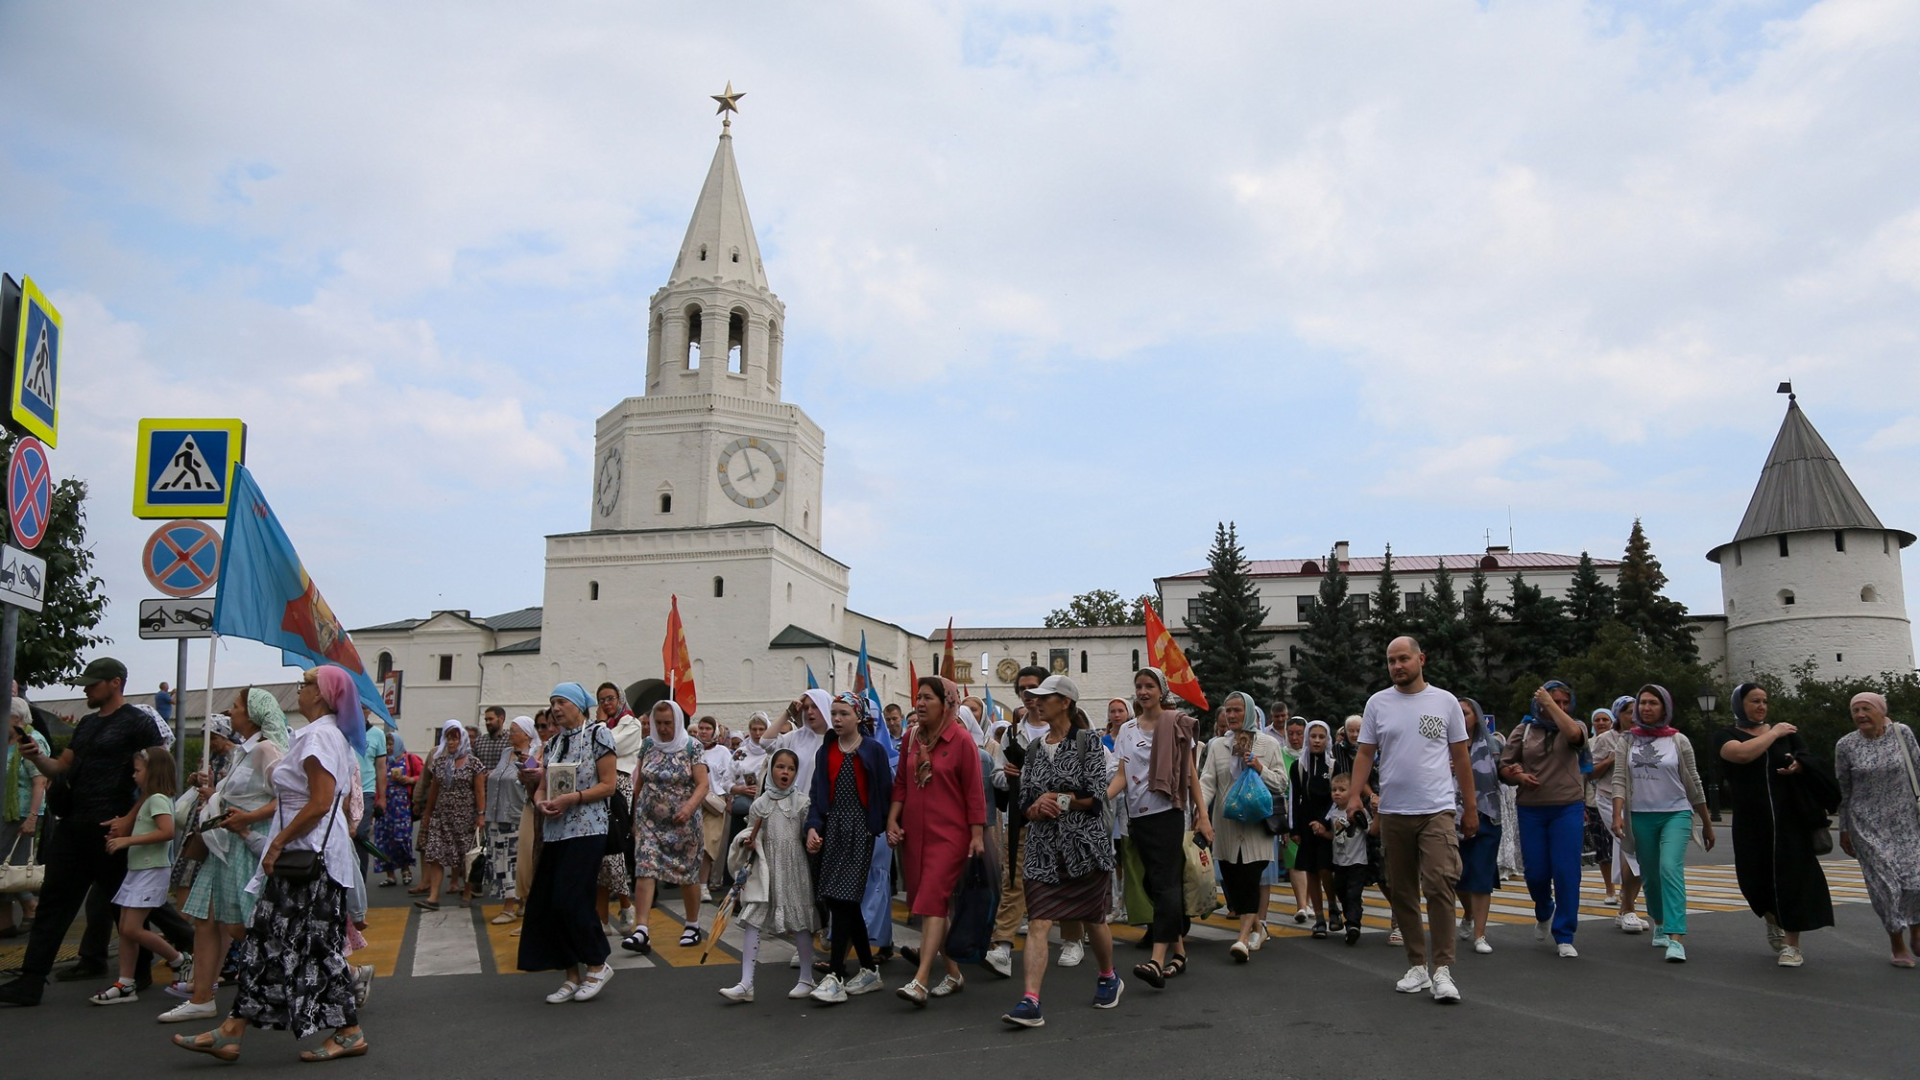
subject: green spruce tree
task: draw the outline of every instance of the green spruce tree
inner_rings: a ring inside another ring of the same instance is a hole
[[[1615,601],[1616,619],[1656,651],[1690,662],[1698,660],[1698,650],[1684,604],[1664,596],[1662,592],[1668,580],[1652,551],[1640,520],[1635,518],[1621,567]]]
[[[1569,620],[1567,648],[1573,654],[1584,653],[1597,642],[1601,629],[1615,616],[1615,590],[1604,582],[1588,553],[1583,550],[1565,602],[1566,613]]]
[[[1435,685],[1465,693],[1472,660],[1468,647],[1468,628],[1464,620],[1462,606],[1454,586],[1451,572],[1442,558],[1436,570],[1432,589],[1416,614],[1412,616],[1410,630],[1420,641],[1427,657],[1426,678]]]
[[[1402,595],[1394,573],[1392,552],[1390,543],[1386,548],[1380,579],[1372,595],[1367,623],[1368,639],[1375,656],[1384,657],[1387,645],[1395,638],[1406,632],[1406,619],[1402,607]]]
[[[1477,692],[1484,693],[1492,689],[1494,682],[1493,669],[1500,640],[1499,617],[1489,593],[1489,583],[1482,567],[1476,564],[1463,597],[1462,620],[1465,628],[1462,640],[1461,663]]]
[[[1317,719],[1338,718],[1358,710],[1365,703],[1375,666],[1369,653],[1365,627],[1349,600],[1349,580],[1344,569],[1330,552],[1315,602],[1308,612],[1295,677],[1296,713]]]
[[[1263,647],[1273,633],[1262,629],[1267,615],[1232,522],[1218,524],[1203,589],[1199,598],[1198,617],[1183,620],[1192,641],[1186,652],[1202,687],[1216,708],[1230,691],[1245,691],[1257,702],[1271,700],[1274,693],[1273,664]]]

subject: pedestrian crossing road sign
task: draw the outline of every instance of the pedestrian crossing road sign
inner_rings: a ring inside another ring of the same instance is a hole
[[[44,441],[50,448],[57,445],[58,409],[62,329],[60,315],[29,277],[21,282],[17,319],[7,319],[9,326],[17,322],[17,332],[14,338],[9,417],[13,426]]]
[[[239,419],[147,419],[140,420],[132,514],[139,518],[223,518],[227,517],[234,466],[244,462],[246,425]]]

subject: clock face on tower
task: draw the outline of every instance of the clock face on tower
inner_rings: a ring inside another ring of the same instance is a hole
[[[596,505],[602,517],[610,516],[617,506],[621,492],[622,466],[618,450],[609,448],[603,456],[596,473],[595,490]]]
[[[722,449],[718,462],[718,475],[723,492],[733,501],[744,508],[755,509],[766,507],[777,501],[784,490],[786,479],[785,465],[776,447],[771,443],[758,437],[742,436]]]

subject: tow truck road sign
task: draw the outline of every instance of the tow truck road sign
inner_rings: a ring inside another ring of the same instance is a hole
[[[139,634],[142,639],[197,639],[211,636],[213,602],[209,596],[191,599],[149,599],[141,601],[139,608]]]
[[[0,545],[0,601],[36,613],[43,610],[43,597],[46,584],[46,564],[44,560],[10,545]]]

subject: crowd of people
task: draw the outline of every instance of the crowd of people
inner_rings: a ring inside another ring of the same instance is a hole
[[[1193,920],[1225,909],[1234,931],[1223,959],[1247,965],[1271,938],[1270,884],[1293,891],[1293,920],[1317,938],[1359,942],[1369,887],[1387,899],[1390,937],[1409,962],[1395,989],[1457,1003],[1456,947],[1488,954],[1491,896],[1509,873],[1525,878],[1541,947],[1575,959],[1582,882],[1592,862],[1624,933],[1645,933],[1667,962],[1687,961],[1687,850],[1716,845],[1695,745],[1675,727],[1672,695],[1651,684],[1582,716],[1565,682],[1541,685],[1526,716],[1502,734],[1478,702],[1427,683],[1419,643],[1402,636],[1383,657],[1391,685],[1337,725],[1229,692],[1206,739],[1156,667],[1136,672],[1130,694],[1106,700],[1098,729],[1074,679],[1029,666],[1015,677],[1019,705],[1002,718],[947,678],[918,679],[910,712],[854,693],[803,692],[778,718],[756,712],[737,730],[664,699],[636,717],[618,687],[561,683],[534,717],[488,708],[478,730],[449,719],[424,757],[408,752],[360,702],[346,671],[327,665],[304,673],[294,731],[272,694],[252,688],[209,727],[204,763],[176,793],[173,756],[151,713],[125,702],[125,666],[97,658],[81,677],[92,712],[57,756],[16,697],[0,801],[6,862],[45,864],[37,893],[0,897],[0,936],[17,936],[16,898],[29,936],[21,977],[0,987],[0,1005],[36,1005],[75,915],[120,934],[118,971],[106,970],[104,941],[59,977],[110,980],[90,1001],[101,1006],[137,1002],[156,956],[173,970],[164,1022],[220,1021],[175,1046],[232,1062],[249,1025],[331,1035],[304,1060],[364,1055],[370,1044],[359,1022],[375,973],[352,955],[363,947],[369,887],[405,887],[421,910],[497,899],[522,970],[564,973],[548,1003],[591,1002],[613,978],[612,949],[649,953],[662,886],[678,889],[682,947],[702,946],[725,917],[741,930],[740,975],[719,994],[749,1004],[768,939],[792,943],[793,997],[833,1005],[886,988],[880,966],[898,953],[913,969],[893,993],[918,1009],[965,990],[970,969],[1021,982],[1006,1024],[1039,1027],[1048,967],[1093,967],[1091,1006],[1113,1009],[1131,984],[1165,992],[1188,969]],[[1731,810],[1736,878],[1781,967],[1804,965],[1803,935],[1834,923],[1820,857],[1836,847],[1859,860],[1895,966],[1911,969],[1920,946],[1920,746],[1876,693],[1852,699],[1853,730],[1824,762],[1790,724],[1769,723],[1766,689],[1743,683],[1734,690],[1734,722],[1710,739]],[[903,899],[919,944],[894,949],[895,898]],[[1114,927],[1138,927],[1139,961],[1122,965]],[[223,983],[237,991],[224,1015],[213,996]]]

